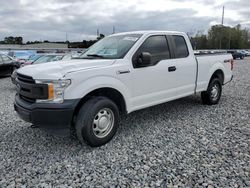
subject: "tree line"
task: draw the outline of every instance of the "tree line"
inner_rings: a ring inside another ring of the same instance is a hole
[[[23,44],[23,38],[20,36],[16,37],[10,36],[9,37],[5,37],[3,41],[0,41],[0,44]]]
[[[190,37],[191,42],[194,49],[250,49],[250,36],[247,29],[242,29],[240,24],[234,27],[225,26],[221,25],[214,25],[208,30],[208,34],[207,35],[203,34],[198,34],[194,37]],[[58,43],[67,43],[69,48],[87,48],[92,45],[99,40],[105,37],[105,35],[101,34],[94,40],[84,40],[80,42],[73,42],[65,41],[55,42]],[[3,41],[0,41],[0,44],[27,44],[44,43],[48,43],[51,41],[45,40],[43,42],[39,41],[28,41],[25,43],[23,43],[23,38],[20,36],[16,37],[10,36],[9,37],[5,37]]]
[[[207,35],[202,34],[198,34],[194,37],[190,37],[191,41],[192,44],[194,49],[250,49],[250,36],[247,29],[241,29],[241,25],[238,25],[234,27],[225,26],[221,25],[213,25],[209,30]]]
[[[29,44],[46,43],[59,43],[68,44],[68,47],[71,48],[87,48],[89,47],[99,40],[105,37],[105,35],[103,34],[99,34],[99,36],[94,40],[84,40],[81,42],[76,42],[64,41],[60,41],[54,42],[46,40],[42,41],[28,41],[25,43],[23,42],[23,38],[21,36],[15,37],[11,36],[7,37],[5,37],[3,41],[0,41],[0,44],[15,44],[22,45]]]

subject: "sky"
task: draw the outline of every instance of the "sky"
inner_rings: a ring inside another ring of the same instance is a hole
[[[248,0],[152,0],[7,0],[0,0],[0,40],[7,36],[22,36],[25,41],[43,40],[56,41],[65,41],[67,36],[68,41],[79,41],[92,39],[96,38],[97,28],[99,32],[107,35],[111,34],[113,30],[113,25],[115,28],[115,32],[120,32],[140,30],[170,30],[187,32],[192,35],[199,33],[206,33],[212,25],[221,23],[222,11],[222,7],[225,6],[224,25],[233,26],[237,24],[241,24],[243,28],[248,28],[250,33],[250,1]]]

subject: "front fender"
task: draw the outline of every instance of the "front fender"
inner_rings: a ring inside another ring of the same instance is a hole
[[[73,81],[73,82],[65,91],[64,98],[67,99],[78,99],[82,98],[88,94],[89,93],[97,89],[104,88],[111,88],[116,90],[120,92],[123,96],[126,104],[127,110],[128,111],[130,111],[131,105],[129,101],[130,97],[131,99],[131,94],[127,85],[126,85],[121,81],[111,76],[102,76],[96,77],[97,76],[89,78],[88,79],[81,82],[82,81]]]

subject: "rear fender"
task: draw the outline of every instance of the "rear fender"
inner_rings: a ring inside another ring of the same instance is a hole
[[[206,88],[207,88],[211,79],[213,75],[217,70],[221,70],[223,74],[224,77],[225,73],[225,67],[221,64],[223,63],[216,63],[218,64],[214,64],[210,70],[209,73],[209,81],[207,83]]]

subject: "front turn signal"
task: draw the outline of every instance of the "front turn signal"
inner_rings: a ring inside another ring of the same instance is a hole
[[[54,85],[51,83],[49,83],[48,86],[48,99],[54,99]]]

